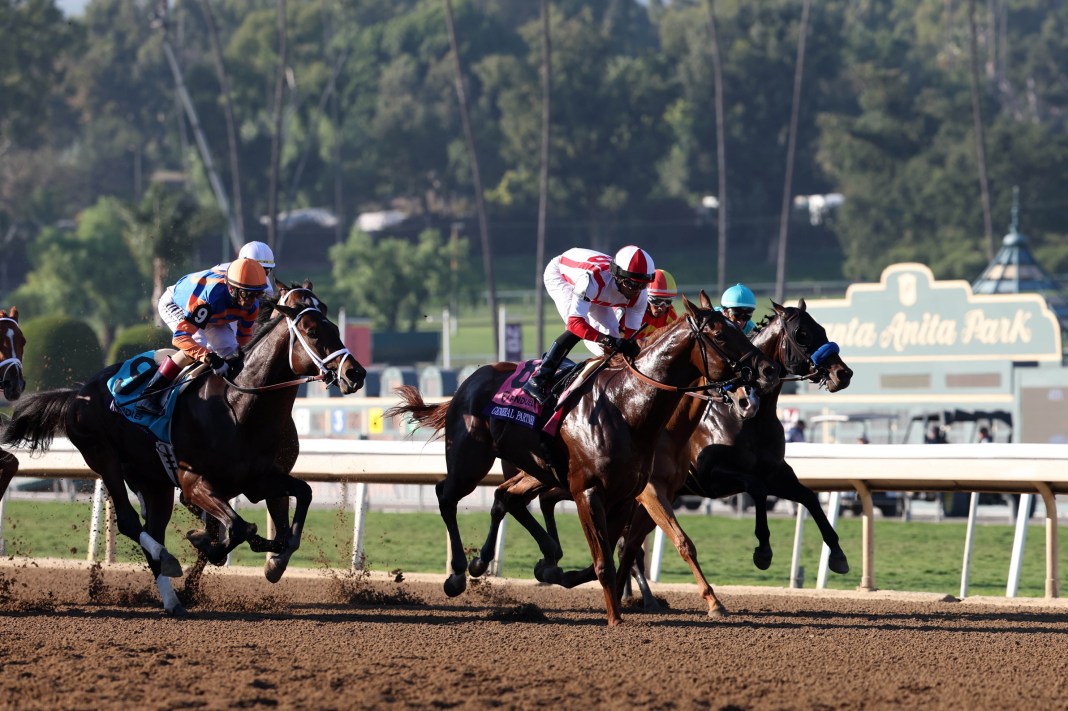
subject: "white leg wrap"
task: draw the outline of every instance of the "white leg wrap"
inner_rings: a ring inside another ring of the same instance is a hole
[[[142,546],[150,555],[154,560],[159,561],[160,555],[164,548],[161,544],[154,540],[146,531],[142,531],[139,538],[139,541]]]
[[[156,579],[156,584],[164,607],[167,612],[172,612],[180,606],[180,601],[174,589],[170,578],[161,574]]]

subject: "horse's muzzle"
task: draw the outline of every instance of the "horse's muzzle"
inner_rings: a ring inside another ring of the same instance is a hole
[[[338,384],[341,391],[345,395],[354,393],[361,389],[365,384],[366,370],[356,362],[343,368],[342,372],[338,374]]]

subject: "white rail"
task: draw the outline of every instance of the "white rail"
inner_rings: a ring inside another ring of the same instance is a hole
[[[874,532],[871,491],[955,491],[1015,493],[1042,495],[1047,513],[1046,529],[1046,596],[1059,597],[1058,545],[1055,494],[1068,494],[1068,446],[1056,444],[876,445],[788,443],[787,459],[803,484],[816,491],[857,491],[863,507],[861,589],[875,590],[874,559]],[[411,484],[432,484],[446,476],[444,442],[378,441],[329,439],[304,439],[293,474],[309,481]],[[16,450],[20,463],[20,476],[89,478],[95,476],[67,440],[56,440],[50,452],[35,456]],[[496,486],[503,478],[498,461],[483,484]],[[1012,560],[1021,555],[1026,527],[1019,526]],[[357,561],[362,534],[358,515],[353,557]],[[967,558],[962,575],[962,595],[967,591]],[[1018,507],[1024,516],[1029,510],[1029,496]],[[975,519],[970,515],[968,538],[972,535]],[[0,501],[0,535],[2,539],[3,505]],[[1014,594],[1014,581],[1010,579],[1007,594]]]

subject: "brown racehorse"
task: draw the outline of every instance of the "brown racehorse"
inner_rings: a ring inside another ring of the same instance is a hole
[[[211,563],[221,564],[229,551],[245,540],[256,551],[275,553],[264,568],[268,581],[277,582],[299,544],[311,497],[311,487],[290,475],[300,447],[292,415],[298,384],[312,378],[336,381],[343,394],[356,392],[363,384],[367,372],[345,348],[336,325],[327,318],[326,307],[307,286],[281,291],[273,308],[278,315],[260,328],[243,350],[245,366],[232,382],[210,373],[197,378],[177,399],[171,430],[182,500],[206,512],[218,523],[224,540],[217,541],[204,532],[193,532],[187,537]],[[98,373],[79,389],[63,389],[34,394],[20,400],[1,440],[6,444],[26,443],[32,450],[46,450],[55,435],[65,433],[93,470],[101,476],[115,505],[119,531],[142,546],[167,613],[185,615],[169,578],[182,576],[181,564],[163,546],[166,528],[172,514],[175,485],[161,462],[155,437],[110,408],[113,400],[106,383],[122,364],[116,364]],[[269,542],[256,535],[256,527],[240,518],[227,501],[240,494],[255,502],[265,499],[278,536]],[[142,504],[143,526],[128,497],[126,486],[137,494]],[[289,496],[297,499],[291,527],[288,517]]]
[[[729,400],[710,403],[706,411],[698,403],[683,401],[661,434],[649,482],[637,499],[643,505],[634,512],[620,563],[620,576],[636,562],[634,573],[641,589],[646,610],[657,607],[644,576],[642,545],[646,535],[658,525],[666,532],[693,573],[712,617],[726,612],[715,597],[697,562],[696,547],[679,525],[671,506],[678,495],[688,493],[717,498],[748,491],[758,501],[756,530],[758,542],[753,561],[761,570],[770,567],[771,553],[766,507],[761,505],[769,494],[801,503],[809,509],[831,551],[830,566],[837,573],[848,573],[848,564],[835,533],[813,492],[802,485],[785,460],[784,432],[775,412],[781,385],[761,398],[759,411],[751,418],[744,416],[738,404]],[[775,314],[753,337],[754,345],[796,379],[813,379],[833,392],[847,388],[853,373],[829,344],[824,329],[808,314],[803,298],[797,308],[774,305]],[[566,489],[549,489],[533,478],[506,467],[507,480],[496,491],[489,536],[480,557],[472,561],[472,574],[481,574],[493,555],[497,526],[505,512],[511,513],[534,537],[543,549],[553,550],[559,541],[553,511],[555,504],[570,497]],[[562,582],[569,587],[594,580],[591,568],[563,575]],[[536,496],[540,496],[547,533],[525,507]],[[694,415],[701,418],[695,434],[692,424]],[[822,347],[827,355],[818,354]]]
[[[443,585],[447,595],[456,596],[466,588],[466,556],[456,521],[456,505],[484,479],[496,458],[506,460],[550,486],[564,486],[572,493],[594,562],[594,572],[603,589],[609,627],[622,622],[612,550],[636,504],[634,498],[646,484],[658,434],[688,388],[702,379],[719,385],[728,380],[751,381],[764,390],[778,384],[778,367],[756,350],[743,334],[712,308],[703,292],[701,308],[684,299],[687,315],[650,338],[632,366],[645,377],[639,377],[617,356],[600,372],[580,386],[555,438],[512,422],[488,418],[483,412],[500,387],[517,369],[513,362],[485,365],[465,380],[449,402],[427,406],[414,386],[397,390],[404,403],[388,410],[387,415],[409,414],[419,425],[445,432],[448,476],[436,486],[440,512],[448,530],[452,554],[452,573]]]
[[[0,310],[0,384],[5,398],[9,401],[16,401],[23,393],[25,386],[22,362],[26,340],[18,323],[19,314],[17,307],[12,306],[10,310]],[[4,496],[12,478],[17,474],[19,467],[18,459],[11,453],[0,449],[0,499]]]

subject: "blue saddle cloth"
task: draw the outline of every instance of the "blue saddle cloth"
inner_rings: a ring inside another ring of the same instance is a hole
[[[107,381],[107,386],[113,397],[115,409],[132,422],[150,430],[157,439],[163,442],[171,443],[170,424],[179,393],[188,383],[173,388],[166,393],[165,407],[162,415],[157,416],[138,409],[139,399],[157,366],[155,358],[155,351],[147,351],[131,358],[122,364],[116,374]]]

